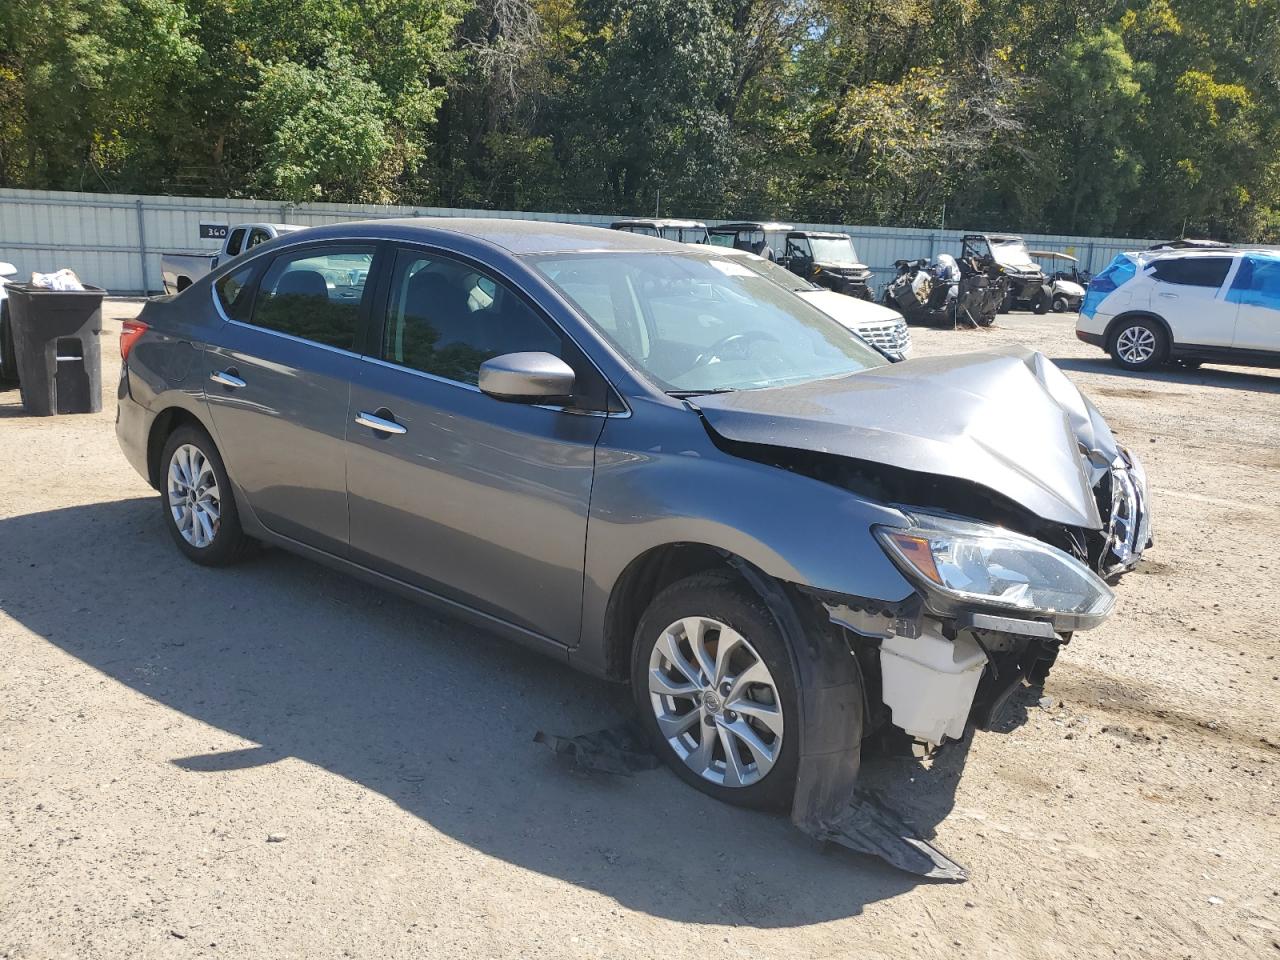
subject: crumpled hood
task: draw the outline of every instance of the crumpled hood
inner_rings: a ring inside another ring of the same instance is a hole
[[[1120,453],[1115,440],[1098,411],[1049,359],[1020,346],[945,357],[921,358],[875,368],[849,376],[795,385],[702,396],[692,400],[715,432],[729,440],[838,455],[924,473],[968,480],[1003,495],[1046,520],[1098,530],[1103,524],[1091,489]]]

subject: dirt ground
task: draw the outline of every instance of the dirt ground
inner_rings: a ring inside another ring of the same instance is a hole
[[[1280,374],[1222,367],[1126,376],[1073,337],[1072,317],[1004,316],[991,331],[915,331],[918,352],[932,355],[1021,340],[1057,359],[1145,460],[1154,492],[1156,543],[1145,566],[1122,582],[1115,616],[1068,647],[1045,690],[1017,700],[1000,731],[979,733],[923,765],[904,759],[874,761],[865,771],[973,875],[965,885],[922,882],[863,856],[821,850],[782,819],[718,806],[662,770],[623,779],[576,776],[531,740],[534,731],[587,732],[617,718],[618,691],[400,599],[274,550],[230,570],[203,570],[181,560],[161,524],[159,499],[127,466],[113,438],[118,321],[138,304],[111,302],[104,338],[106,400],[102,414],[37,420],[23,416],[15,390],[0,394],[0,958],[309,957],[794,957],[1173,958],[1280,957],[1280,660]]]

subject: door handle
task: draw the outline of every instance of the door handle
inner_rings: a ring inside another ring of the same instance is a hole
[[[406,427],[394,421],[366,412],[361,411],[355,418],[355,423],[385,434],[394,435],[402,435],[408,432]]]
[[[232,368],[225,371],[215,371],[210,376],[211,381],[230,388],[241,388],[246,386],[246,382],[237,375]]]
[[[1158,294],[1160,298],[1173,299],[1178,299],[1178,294],[1174,293],[1162,292]]]

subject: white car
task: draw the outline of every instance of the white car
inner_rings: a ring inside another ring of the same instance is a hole
[[[857,297],[828,290],[811,283],[772,261],[743,250],[716,246],[713,251],[718,255],[738,259],[755,272],[802,297],[823,312],[895,360],[907,359],[912,350],[911,336],[905,319],[899,311]]]
[[[1148,370],[1172,361],[1192,366],[1207,362],[1280,367],[1280,249],[1222,248],[1214,249],[1165,249],[1121,254],[1091,281],[1078,315],[1077,338],[1108,351],[1117,365],[1128,370]]]

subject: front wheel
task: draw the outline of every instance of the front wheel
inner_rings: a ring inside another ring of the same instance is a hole
[[[1152,369],[1164,363],[1167,357],[1169,346],[1167,335],[1159,324],[1150,319],[1139,318],[1122,323],[1113,336],[1110,351],[1115,364],[1124,369],[1137,371]]]
[[[250,542],[242,530],[229,478],[216,447],[207,433],[198,427],[189,425],[180,427],[169,436],[162,453],[163,477],[163,506],[166,525],[179,549],[190,559],[203,565],[216,566],[233,562],[241,556]]]
[[[1057,297],[1053,300],[1052,307],[1053,311],[1057,313],[1062,313],[1067,312],[1069,308],[1069,304],[1066,298],[1062,297]]]
[[[666,588],[649,605],[636,632],[631,673],[633,692],[643,725],[657,752],[679,777],[702,792],[729,803],[754,808],[778,808],[792,801],[798,762],[798,703],[793,665],[782,634],[763,602],[742,584],[726,574],[703,574],[684,579]]]

